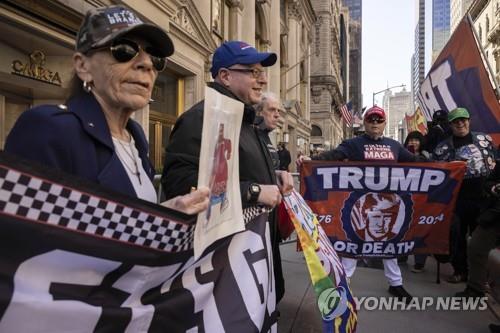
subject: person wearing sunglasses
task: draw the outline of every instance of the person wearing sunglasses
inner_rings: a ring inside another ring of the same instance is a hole
[[[472,233],[477,225],[476,219],[484,209],[487,202],[483,188],[484,183],[494,167],[497,154],[491,136],[480,132],[471,131],[471,118],[467,108],[458,107],[448,113],[448,121],[453,134],[437,145],[433,153],[434,159],[438,161],[466,161],[466,170],[456,202],[455,214],[456,218],[451,228],[451,263],[455,272],[446,279],[448,283],[459,283],[466,282],[468,278],[467,251],[467,235]]]
[[[261,101],[264,90],[267,84],[267,77],[265,67],[275,65],[278,56],[274,53],[260,52],[244,41],[227,41],[217,48],[213,54],[211,72],[214,81],[207,85],[222,94],[244,103],[244,111],[239,140],[239,170],[241,195],[243,208],[259,205],[263,205],[273,208],[280,203],[283,193],[289,192],[293,187],[293,179],[288,172],[274,170],[273,163],[265,145],[259,138],[258,129],[254,124],[256,112],[253,106]],[[202,101],[184,113],[178,118],[172,132],[169,145],[167,146],[162,179],[165,196],[169,198],[189,192],[190,188],[197,185],[201,139],[203,124],[203,114],[204,102]],[[275,278],[276,284],[276,301],[280,300],[284,292],[281,271],[281,263],[279,255],[279,249],[276,245],[273,249]],[[270,214],[271,239],[275,239],[277,229],[276,222]]]
[[[375,105],[365,112],[363,120],[365,131],[363,135],[343,141],[338,147],[332,150],[324,152],[314,157],[313,160],[346,161],[400,162],[413,162],[421,160],[405,148],[402,144],[395,140],[383,136],[384,130],[386,126],[386,115],[384,110]],[[389,283],[389,293],[399,299],[407,302],[411,301],[412,297],[403,286],[403,278],[396,258],[390,259],[383,259],[384,271],[386,277]],[[342,261],[347,277],[351,278],[354,273],[356,268],[357,260],[352,258],[342,257]],[[298,164],[310,158],[304,156]]]
[[[156,203],[157,195],[152,183],[155,171],[148,157],[148,143],[142,127],[130,117],[148,105],[154,84],[159,72],[165,69],[167,57],[174,53],[173,43],[165,31],[157,25],[143,22],[134,11],[121,6],[111,6],[88,10],[77,35],[73,64],[74,74],[66,104],[37,106],[23,113],[17,121],[6,140],[5,150],[27,159],[31,159],[94,182],[116,191]],[[205,209],[208,204],[208,189],[201,189],[196,192],[169,202],[164,205],[192,214]]]

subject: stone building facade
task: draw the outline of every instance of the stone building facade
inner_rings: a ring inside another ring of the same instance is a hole
[[[313,29],[313,43],[311,59],[311,115],[312,131],[311,142],[315,149],[329,149],[338,145],[347,134],[347,129],[341,118],[340,108],[346,101],[346,96],[349,96],[348,70],[349,44],[348,36],[349,14],[347,7],[342,7],[340,0],[311,0],[317,19]]]
[[[472,18],[474,22],[475,29],[479,38],[479,42],[485,51],[486,57],[492,71],[497,84],[500,82],[500,1],[496,0],[478,0],[472,4],[470,12]],[[494,79],[490,76],[493,86],[494,84]],[[498,98],[500,101],[500,94]]]
[[[283,126],[277,130],[277,141],[285,142],[292,156],[292,161],[300,153],[309,154],[311,128],[310,121],[310,71],[312,35],[311,31],[316,18],[310,0],[281,0],[281,13],[280,22],[281,26],[280,45],[280,67],[281,73],[280,96],[284,105]],[[292,169],[296,167],[293,163]]]
[[[353,113],[361,117],[363,105],[362,92],[362,0],[342,0],[342,2],[349,10],[349,50],[349,99],[352,103],[352,107]]]
[[[450,0],[450,35],[452,34],[455,29],[459,24],[463,18],[467,13],[471,4],[472,4],[474,0]]]
[[[159,75],[153,93],[154,102],[133,115],[140,122],[149,138],[151,158],[157,168],[161,168],[171,129],[180,114],[203,98],[205,85],[210,79],[211,54],[222,41],[235,39],[242,40],[254,45],[261,51],[272,51],[279,55],[281,64],[267,68],[269,83],[267,89],[284,99],[283,121],[275,137],[275,141],[290,141],[290,150],[295,151],[309,146],[310,121],[309,116],[309,50],[311,30],[315,17],[309,0],[125,0],[121,1],[109,0],[5,0],[0,3],[0,105],[0,149],[4,146],[5,139],[18,116],[29,107],[45,103],[63,103],[66,99],[68,84],[72,76],[72,55],[74,51],[74,39],[84,14],[89,8],[120,3],[137,11],[145,21],[154,22],[168,31],[175,45],[175,53],[169,58],[167,70]],[[43,67],[46,72],[52,73],[50,78],[16,74],[13,66],[19,69],[19,64]]]

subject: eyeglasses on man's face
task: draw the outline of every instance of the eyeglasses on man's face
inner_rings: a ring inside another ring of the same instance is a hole
[[[151,46],[142,47],[134,41],[127,39],[119,39],[114,41],[111,46],[107,46],[89,50],[91,51],[109,48],[113,57],[117,62],[124,63],[128,62],[135,58],[139,54],[141,49],[145,51],[149,56],[154,68],[159,72],[163,71],[166,68],[167,58],[161,56],[161,52],[157,49]]]
[[[373,123],[380,124],[385,122],[385,119],[377,117],[370,117],[366,119],[366,122],[371,123]]]
[[[451,124],[456,125],[460,123],[465,123],[469,121],[469,119],[467,118],[456,118],[458,119],[453,119],[455,120],[451,121]]]
[[[267,75],[265,70],[257,68],[226,68],[230,71],[233,71],[245,73],[250,73],[253,78],[257,79],[261,77],[261,76],[265,76]]]

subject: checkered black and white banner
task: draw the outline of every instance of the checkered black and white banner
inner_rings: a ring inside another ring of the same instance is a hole
[[[38,167],[32,167],[4,153],[0,153],[0,319],[0,332],[263,332],[276,331],[276,319],[273,268],[267,216],[264,210],[256,207],[245,210],[246,231],[220,240],[207,249],[201,258],[194,262],[192,249],[194,219],[166,208],[104,190],[95,185]]]

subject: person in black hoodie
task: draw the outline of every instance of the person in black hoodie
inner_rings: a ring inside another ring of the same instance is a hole
[[[279,173],[275,172],[272,161],[265,145],[259,138],[258,128],[254,124],[256,114],[253,105],[259,103],[262,97],[263,90],[267,82],[265,67],[274,65],[277,59],[276,53],[259,52],[253,47],[243,41],[229,41],[223,43],[215,52],[213,56],[211,72],[214,82],[209,82],[208,86],[229,97],[244,103],[244,112],[239,141],[239,161],[240,187],[243,209],[258,204],[273,208],[281,201],[282,193],[286,193],[293,188],[293,180],[290,174],[283,172]],[[204,101],[201,101],[179,117],[172,131],[169,144],[166,149],[166,154],[162,178],[162,183],[166,199],[182,194],[189,193],[192,187],[197,186],[203,119]],[[275,279],[277,288],[284,286],[279,253],[279,249],[273,249]],[[270,221],[271,239],[275,239],[277,230],[276,222],[270,213]],[[284,288],[280,290],[276,289],[276,299],[278,303],[284,293]]]
[[[291,157],[290,153],[287,149],[285,143],[282,143],[278,145],[278,152],[280,163],[279,169],[289,171],[289,166],[291,162]]]
[[[432,122],[430,123],[429,130],[425,137],[425,145],[422,149],[431,153],[432,153],[438,144],[452,134],[450,127],[448,123],[446,111],[440,110],[436,110],[432,117]]]

